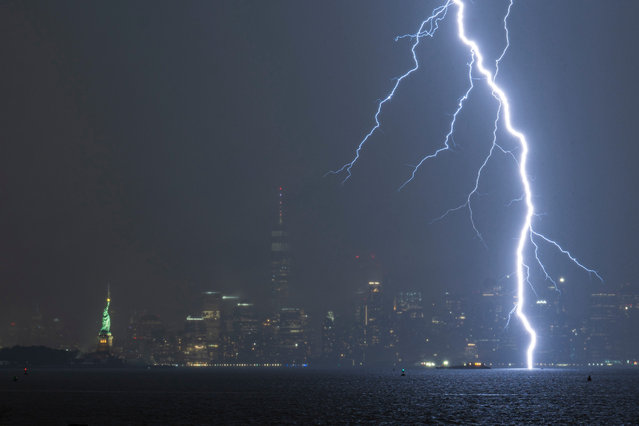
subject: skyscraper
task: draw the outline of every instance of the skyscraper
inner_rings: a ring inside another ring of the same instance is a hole
[[[619,306],[619,299],[616,293],[611,291],[604,293],[595,293],[590,295],[590,305],[588,323],[588,336],[585,343],[585,348],[588,360],[594,362],[600,362],[618,359],[618,346],[616,340],[620,317]]]
[[[272,307],[275,312],[287,305],[289,292],[289,284],[291,261],[288,230],[286,228],[284,218],[284,200],[283,189],[280,185],[278,195],[278,214],[277,223],[271,233],[271,291]]]
[[[183,361],[188,366],[205,366],[209,364],[210,359],[207,344],[208,337],[205,320],[202,316],[197,316],[187,315],[184,327],[184,331],[181,337],[179,347]]]
[[[382,287],[380,281],[368,281],[368,293],[365,308],[365,322],[367,341],[369,347],[375,347],[383,343],[383,337],[385,337],[384,323],[385,317],[382,301]]]
[[[336,327],[335,320],[335,315],[333,311],[328,311],[322,324],[321,337],[321,350],[322,360],[325,362],[333,361],[337,362],[338,359],[337,354]]]
[[[277,356],[280,362],[284,364],[307,364],[309,355],[309,346],[307,329],[308,325],[308,317],[302,308],[281,308],[279,316],[279,326],[277,332],[277,352]]]
[[[417,362],[424,358],[426,347],[427,334],[422,295],[420,291],[404,291],[396,294],[393,306],[393,316],[391,332],[391,339],[392,343],[396,348],[395,352],[397,361],[402,362]]]
[[[221,313],[223,296],[219,292],[213,291],[206,291],[202,293],[202,309],[201,316],[204,322],[204,327],[206,331],[206,344],[209,360],[218,361],[221,359],[222,351],[222,336],[223,326]]]
[[[103,312],[102,319],[102,324],[98,336],[97,352],[105,353],[109,353],[112,347],[113,337],[111,333],[111,323],[109,310],[110,306],[110,286],[107,292],[106,305]]]
[[[230,328],[227,334],[226,359],[238,362],[250,362],[263,361],[263,348],[260,333],[260,325],[255,307],[252,303],[241,302],[235,304],[231,314]]]
[[[390,343],[389,336],[390,331],[388,312],[386,308],[386,300],[383,292],[382,275],[382,269],[374,254],[366,256],[355,256],[360,291],[359,296],[360,303],[356,315],[361,324],[360,346],[362,350],[362,363],[376,363],[388,358],[386,351]]]
[[[131,316],[128,327],[128,335],[127,342],[125,346],[127,357],[127,361],[133,364],[137,363],[156,364],[165,365],[174,363],[174,345],[166,326],[159,315],[143,311],[141,312],[136,312]]]

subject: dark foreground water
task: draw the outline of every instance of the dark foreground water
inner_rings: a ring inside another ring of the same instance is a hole
[[[118,370],[33,370],[26,378],[17,370],[2,369],[0,375],[0,425],[46,424],[59,425],[78,424],[111,425],[293,423],[310,424],[368,423],[405,424],[431,423],[540,424],[560,423],[601,424],[639,424],[639,371],[635,370],[457,370],[431,370],[409,371],[405,378],[396,371],[329,371],[265,369],[228,370],[224,369]],[[13,374],[18,374],[19,382],[12,382]],[[592,373],[592,383],[585,380]]]

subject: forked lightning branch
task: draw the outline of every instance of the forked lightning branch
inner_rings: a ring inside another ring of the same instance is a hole
[[[516,304],[511,313],[515,313],[529,335],[529,343],[526,353],[526,366],[533,369],[537,335],[525,312],[525,289],[527,284],[532,286],[529,279],[531,262],[536,263],[547,279],[557,286],[546,269],[539,256],[540,245],[557,250],[583,270],[603,281],[601,277],[596,271],[585,266],[554,240],[536,231],[533,226],[535,211],[532,190],[527,170],[529,144],[523,132],[513,126],[509,99],[506,93],[497,83],[496,79],[499,72],[499,64],[509,48],[508,18],[513,4],[513,0],[504,5],[505,13],[503,18],[505,37],[505,46],[500,55],[494,61],[494,66],[488,65],[478,43],[466,32],[465,21],[465,2],[461,0],[447,0],[444,4],[434,9],[429,17],[423,21],[415,33],[401,36],[396,39],[410,39],[413,65],[408,71],[396,79],[391,91],[378,103],[373,126],[359,143],[352,160],[329,174],[344,175],[343,183],[350,178],[352,171],[368,141],[381,126],[381,116],[384,106],[393,99],[401,82],[418,70],[420,66],[416,50],[423,38],[433,38],[442,21],[449,15],[455,15],[458,39],[469,51],[468,72],[468,86],[459,99],[441,146],[420,159],[405,182],[400,185],[400,190],[412,180],[421,167],[430,160],[451,151],[451,143],[458,117],[474,87],[474,80],[479,80],[488,85],[495,100],[495,116],[492,143],[489,151],[478,170],[472,188],[459,206],[449,209],[441,218],[450,213],[464,209],[468,211],[473,230],[483,243],[483,238],[474,220],[472,206],[473,198],[477,193],[483,172],[496,151],[503,153],[505,157],[516,163],[523,195],[517,201],[525,203],[525,213],[520,222],[516,248],[513,254],[517,286],[516,290],[517,298]],[[505,149],[498,143],[497,132],[501,125],[517,142],[519,147],[516,153]]]

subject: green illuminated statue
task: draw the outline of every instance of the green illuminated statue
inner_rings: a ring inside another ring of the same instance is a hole
[[[110,290],[109,288],[106,303],[107,301],[102,317],[102,324],[100,332],[101,335],[109,335],[110,333],[110,329],[111,323],[109,311],[110,303]]]
[[[111,350],[113,341],[113,337],[111,333],[111,321],[109,312],[110,304],[110,286],[107,293],[106,304],[103,312],[102,319],[102,323],[100,331],[98,335],[97,352],[103,354],[110,355]]]

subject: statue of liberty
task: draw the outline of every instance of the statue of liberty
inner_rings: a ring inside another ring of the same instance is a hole
[[[103,312],[102,317],[102,323],[100,331],[98,335],[98,339],[97,352],[104,353],[110,353],[112,347],[113,337],[111,333],[111,321],[109,312],[110,304],[110,285],[107,291],[106,305]]]
[[[110,303],[110,289],[109,287],[106,302],[107,302],[103,312],[102,319],[102,326],[100,332],[100,334],[110,334],[110,331],[111,323],[109,311]]]

